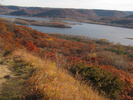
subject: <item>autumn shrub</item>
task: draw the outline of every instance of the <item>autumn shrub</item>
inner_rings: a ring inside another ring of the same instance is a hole
[[[118,55],[123,54],[124,54],[124,51],[113,49],[108,49],[106,48],[103,50],[110,51],[117,53]]]
[[[109,51],[117,53],[119,55],[127,55],[129,57],[133,57],[133,54],[126,52],[122,51],[122,50],[110,49],[105,48],[104,50],[107,51]]]
[[[7,31],[14,32],[15,26],[15,24],[11,22],[6,23],[5,25],[7,29]]]
[[[114,53],[107,51],[103,51],[101,52],[97,52],[96,55],[98,56],[102,56],[105,58],[103,59],[99,59],[98,64],[101,65],[108,65],[115,66],[115,68],[127,71],[130,67],[129,63],[129,59],[118,55],[115,53]]]
[[[36,45],[35,45],[32,43],[27,43],[27,50],[32,51],[37,51],[37,49]]]
[[[0,19],[0,32],[5,31],[6,31],[5,23],[6,22]]]
[[[112,74],[113,73],[108,72],[103,69],[98,68],[100,67],[92,66],[90,67],[83,63],[79,63],[74,66],[72,66],[70,70],[76,75],[77,74],[79,74],[83,77],[85,78],[83,79],[90,80],[96,84],[109,95],[111,95],[111,97],[116,98],[118,97],[118,92],[121,90],[123,90],[124,83],[122,81],[121,82],[119,77]]]

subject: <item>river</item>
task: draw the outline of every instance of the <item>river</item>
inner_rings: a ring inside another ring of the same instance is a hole
[[[118,42],[123,45],[129,45],[133,46],[133,40],[127,39],[124,38],[133,38],[133,29],[118,27],[111,26],[101,25],[94,24],[82,23],[82,25],[72,25],[71,24],[72,28],[57,28],[51,27],[37,26],[27,25],[33,29],[35,29],[42,32],[47,33],[47,32],[52,33],[59,33],[66,34],[81,35],[94,38],[97,39],[105,38],[111,42],[114,42],[116,44]],[[24,18],[28,19],[41,20],[50,20],[48,19],[38,18],[17,16],[4,15],[0,15],[0,17],[11,18]],[[78,22],[67,21],[67,22],[78,23]]]

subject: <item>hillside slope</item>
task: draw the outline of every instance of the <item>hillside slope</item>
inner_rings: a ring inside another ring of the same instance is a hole
[[[6,8],[8,7],[3,6],[1,7],[0,8],[0,14],[9,14],[9,13],[14,11],[14,10]]]
[[[36,57],[29,53],[24,50],[20,49],[22,50],[18,50],[11,53],[13,54],[5,58],[4,56],[2,60],[0,60],[4,63],[0,64],[0,68],[3,67],[5,67],[4,69],[8,70],[13,74],[10,74],[8,73],[1,75],[0,82],[4,79],[3,83],[6,83],[2,85],[0,84],[1,89],[0,98],[2,100],[8,100],[13,99],[18,100],[22,99],[29,100],[49,100],[49,99],[53,100],[57,100],[61,99],[66,100],[64,99],[71,100],[78,100],[76,99],[85,100],[89,100],[87,99],[94,100],[102,100],[100,99],[106,100],[110,100],[100,95],[99,95],[89,86],[83,84],[85,83],[80,82],[75,79],[66,71],[60,68],[56,67],[56,64],[53,62],[46,60],[41,60],[40,58]],[[4,77],[3,75],[9,75],[9,79]],[[7,69],[6,68],[5,66],[8,66]]]
[[[130,15],[125,17],[126,18],[133,18],[133,14]]]
[[[9,14],[18,16],[25,15],[31,16],[32,14],[32,12],[30,10],[24,9],[23,10],[12,12]]]
[[[77,9],[79,10],[75,9],[54,9],[49,11],[48,11],[44,13],[36,14],[38,15],[34,15],[32,16],[43,17],[47,16],[50,17],[83,17],[92,18],[95,17],[93,18],[102,17],[124,17],[128,15],[127,13],[121,11],[117,11],[105,10],[91,10]]]
[[[11,64],[11,69],[17,77],[16,81],[7,80],[12,83],[10,85],[15,93],[16,89],[12,87],[14,81],[18,84],[23,84],[23,82],[26,82],[26,88],[22,87],[22,95],[18,91],[18,95],[29,98],[29,96],[34,97],[42,97],[54,100],[56,99],[63,98],[63,99],[67,98],[71,100],[77,100],[78,97],[81,100],[87,100],[88,98],[92,98],[96,100],[101,100],[101,96],[91,96],[88,88],[85,88],[91,86],[93,90],[97,91],[101,95],[108,97],[108,99],[123,100],[132,100],[133,98],[132,92],[133,90],[133,47],[129,46],[123,46],[118,43],[117,45],[112,44],[105,39],[97,40],[91,39],[87,37],[83,36],[68,35],[58,34],[52,33],[54,34],[48,34],[37,31],[30,28],[26,26],[19,26],[12,23],[7,23],[0,19],[0,47],[1,57],[4,59],[0,61],[0,64],[6,65]],[[5,90],[9,90],[9,86],[5,84]],[[6,97],[13,96],[7,93]],[[19,49],[23,49],[24,51],[19,52]],[[37,71],[33,69],[38,67]],[[26,56],[25,52],[29,52]],[[18,81],[19,78],[23,80]],[[15,87],[19,90],[21,88]],[[78,84],[79,80],[81,84]],[[50,63],[45,63],[45,61],[48,62]],[[2,97],[5,95],[3,93]],[[95,43],[99,43],[98,45]],[[11,56],[15,54],[15,56]],[[36,58],[32,56],[38,57]],[[107,99],[104,97],[105,100]]]
[[[47,17],[45,16],[52,17],[58,17],[62,18],[69,17],[88,17],[92,18],[93,17],[97,17],[93,15],[93,12],[89,11],[80,10],[70,9],[54,9],[47,11],[47,12],[34,15],[32,16],[43,17]]]
[[[109,10],[94,10],[94,12],[98,15],[96,16],[105,17],[124,17],[128,15],[127,13],[121,11]]]

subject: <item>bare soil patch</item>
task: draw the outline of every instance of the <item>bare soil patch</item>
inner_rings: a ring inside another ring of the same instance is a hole
[[[8,68],[10,66],[6,65],[0,65],[0,93],[2,89],[2,83],[6,81],[6,80],[10,78],[11,72]]]

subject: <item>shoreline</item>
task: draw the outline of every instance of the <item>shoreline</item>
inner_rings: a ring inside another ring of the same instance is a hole
[[[126,28],[133,29],[133,26],[129,26],[129,27],[116,24],[117,25],[112,24],[102,23],[103,24],[99,23],[87,22],[81,22],[83,23],[94,24],[101,25],[110,26],[117,27]]]

